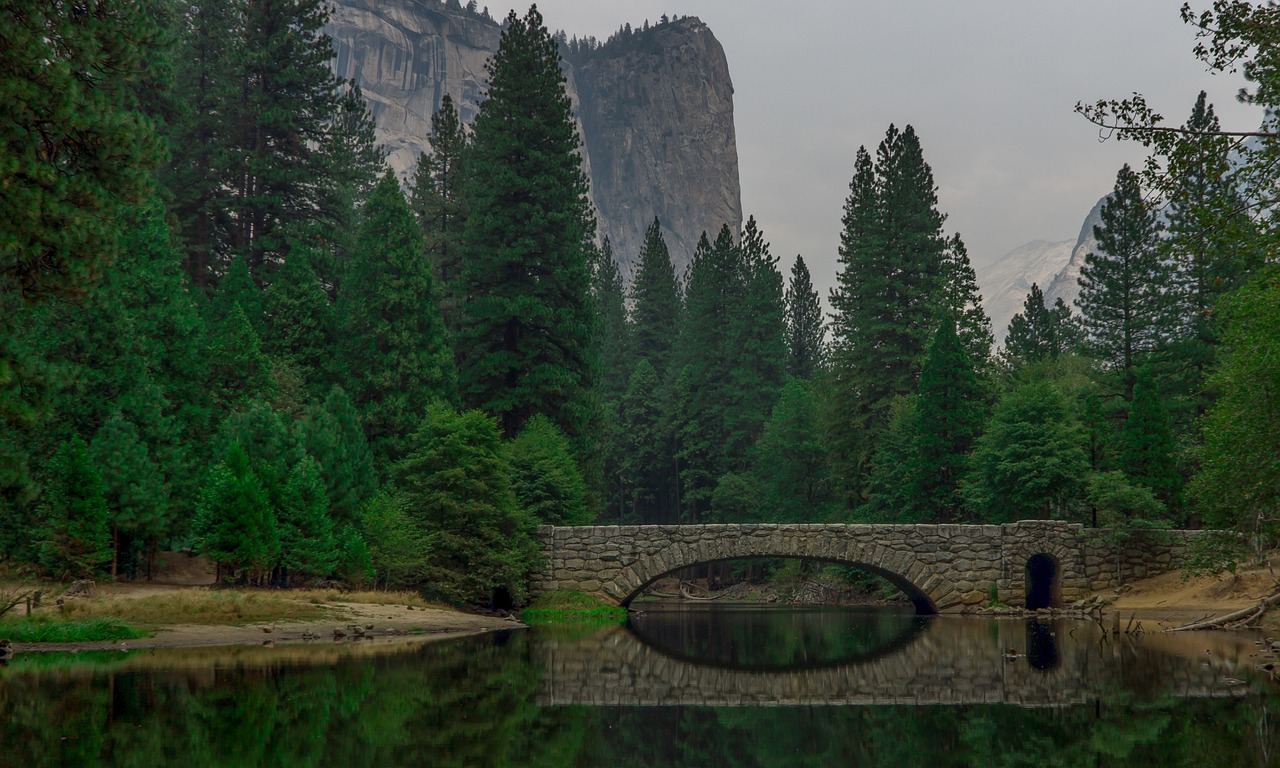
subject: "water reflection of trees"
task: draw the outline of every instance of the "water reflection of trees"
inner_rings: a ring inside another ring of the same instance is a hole
[[[1029,709],[1006,705],[951,707],[942,706],[709,708],[703,707],[538,707],[541,673],[525,632],[500,638],[484,637],[424,646],[402,654],[344,659],[318,668],[289,665],[77,674],[56,669],[35,675],[0,669],[0,755],[5,766],[328,766],[332,765],[529,766],[597,766],[714,765],[728,768],[853,765],[939,766],[1268,766],[1267,745],[1280,742],[1279,695],[1263,692],[1236,699],[1171,699],[1117,690],[1085,705]]]
[[[846,610],[802,609],[775,610],[741,607],[712,610],[651,610],[630,616],[627,626],[640,641],[664,654],[693,663],[747,670],[802,669],[853,663],[873,659],[910,644],[925,628],[929,620],[909,610],[860,612]]]

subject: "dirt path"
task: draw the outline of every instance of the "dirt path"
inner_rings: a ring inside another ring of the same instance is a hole
[[[1104,590],[1095,594],[1113,600],[1106,610],[1109,614],[1117,612],[1126,620],[1131,616],[1143,621],[1146,629],[1164,629],[1222,615],[1254,605],[1278,587],[1271,568],[1280,575],[1280,555],[1273,555],[1269,560],[1271,569],[1265,565],[1237,570],[1235,574],[1186,578],[1179,572],[1168,573],[1134,582],[1119,590]],[[1280,615],[1273,611],[1264,618],[1263,629],[1280,630]]]

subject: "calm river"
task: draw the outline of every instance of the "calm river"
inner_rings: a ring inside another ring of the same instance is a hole
[[[291,647],[20,655],[0,670],[0,766],[452,766],[643,767],[668,766],[984,766],[1193,766],[1197,768],[1280,765],[1280,688],[1259,676],[1256,636],[1224,633],[1153,634],[1105,640],[1091,623],[938,617],[923,620],[898,610],[697,608],[647,608],[626,627],[520,630],[413,646],[368,641]]]

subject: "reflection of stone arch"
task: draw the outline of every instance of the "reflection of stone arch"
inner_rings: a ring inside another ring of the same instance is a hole
[[[833,552],[826,542],[809,538],[774,535],[766,537],[743,537],[710,541],[674,542],[650,556],[641,556],[621,573],[609,589],[624,607],[656,580],[682,568],[727,560],[755,557],[802,558],[858,567],[883,578],[902,591],[913,603],[919,614],[937,614],[939,604],[953,592],[950,585],[911,553],[879,546],[848,542]]]

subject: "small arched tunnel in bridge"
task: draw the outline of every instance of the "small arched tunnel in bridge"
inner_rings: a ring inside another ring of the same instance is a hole
[[[1061,590],[1060,565],[1053,556],[1043,552],[1032,555],[1027,561],[1025,569],[1025,578],[1026,590],[1025,609],[1031,610],[1061,606]]]
[[[939,613],[938,607],[932,598],[918,586],[897,573],[863,562],[830,558],[806,557],[799,559],[856,568],[881,578],[900,590],[915,608],[918,615],[931,615]],[[637,586],[620,600],[621,607],[629,607],[632,602],[646,591],[656,582],[686,568],[725,562],[758,558],[786,559],[796,557],[789,555],[759,555],[748,557],[720,558],[689,563],[658,573]]]

